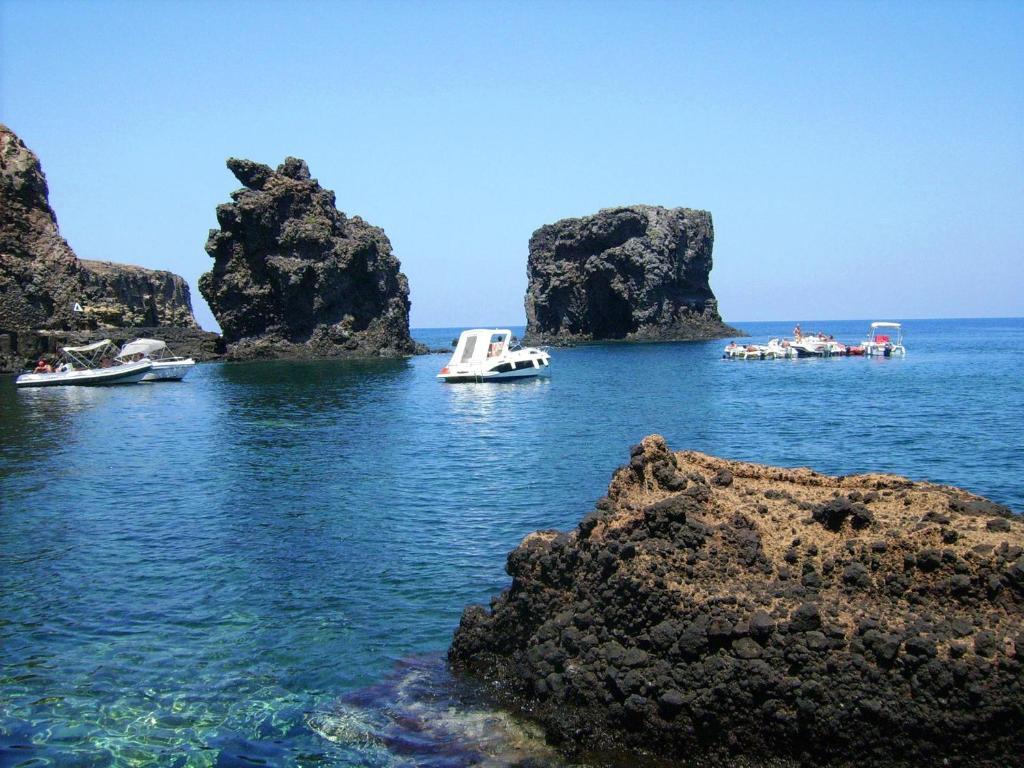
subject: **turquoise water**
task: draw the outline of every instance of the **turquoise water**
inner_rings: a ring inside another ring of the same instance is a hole
[[[614,468],[627,460],[629,444],[658,431],[675,447],[836,473],[882,470],[956,484],[1024,511],[1024,320],[907,321],[907,359],[732,361],[719,359],[724,342],[589,346],[554,350],[551,379],[501,384],[440,385],[433,377],[446,358],[436,355],[386,362],[208,364],[199,366],[185,383],[93,389],[14,390],[11,378],[0,381],[0,765],[431,765],[510,764],[527,754],[552,762],[536,735],[490,709],[479,693],[463,689],[444,672],[443,654],[464,604],[482,601],[505,586],[504,556],[532,529],[572,526],[604,491]],[[824,328],[844,341],[860,340],[867,323],[802,323],[805,330]],[[791,323],[743,323],[756,341],[791,332]],[[418,331],[431,346],[447,346],[457,330]]]

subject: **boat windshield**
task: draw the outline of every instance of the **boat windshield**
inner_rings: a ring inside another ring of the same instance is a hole
[[[62,352],[70,363],[79,368],[94,368],[109,367],[114,364],[118,351],[109,338],[89,345],[76,347],[66,346],[62,348]]]
[[[495,357],[500,356],[504,352],[508,339],[506,334],[502,333],[495,333],[491,335],[488,350],[488,357]]]

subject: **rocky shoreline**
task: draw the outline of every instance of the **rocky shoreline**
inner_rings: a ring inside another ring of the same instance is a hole
[[[634,447],[628,465],[617,470],[606,495],[572,532],[543,531],[529,535],[507,560],[512,586],[485,607],[466,608],[448,655],[453,668],[488,682],[508,706],[541,723],[551,741],[570,754],[629,751],[706,765],[729,761],[815,765],[1007,765],[1024,750],[1024,523],[1002,506],[961,490],[888,475],[829,477],[803,469],[792,470],[723,460],[692,452],[673,453],[657,435]]]

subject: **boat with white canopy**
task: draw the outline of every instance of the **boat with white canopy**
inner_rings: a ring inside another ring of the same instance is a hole
[[[871,323],[867,340],[862,343],[864,354],[870,356],[904,356],[906,352],[903,342],[903,335],[901,323],[878,321]]]
[[[119,361],[128,362],[145,359],[150,360],[153,364],[151,369],[141,380],[145,382],[152,381],[179,381],[183,379],[195,364],[195,359],[173,355],[162,340],[140,338],[130,342],[123,347],[117,357]]]
[[[19,387],[37,387],[79,385],[104,385],[137,383],[153,368],[153,361],[146,359],[130,362],[117,362],[118,349],[108,338],[91,344],[80,346],[68,346],[61,348],[61,360],[55,369],[38,370],[18,376],[14,384]]]
[[[507,329],[471,329],[461,333],[450,361],[440,371],[437,378],[447,382],[477,382],[525,378],[549,375],[550,356],[545,348],[522,347],[514,343],[511,331]]]

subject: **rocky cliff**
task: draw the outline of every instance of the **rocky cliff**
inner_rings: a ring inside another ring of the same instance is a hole
[[[232,158],[226,165],[245,187],[231,194],[234,202],[217,206],[219,229],[211,230],[205,250],[215,259],[212,271],[201,276],[199,288],[217,318],[233,357],[320,356],[400,356],[416,351],[409,332],[409,289],[385,232],[356,216],[350,218],[336,208],[334,192],[321,187],[303,160],[288,158],[275,170],[259,163]]]
[[[1024,523],[997,504],[957,489],[886,475],[829,477],[814,473],[727,461],[692,452],[673,453],[654,435],[633,449],[630,463],[616,472],[607,494],[570,534],[548,531],[531,534],[507,559],[512,586],[490,604],[465,610],[450,651],[451,663],[495,683],[507,703],[540,720],[553,740],[572,752],[599,749],[649,750],[671,758],[732,762],[737,758],[814,765],[1007,765],[1019,761],[1024,745]]]
[[[742,335],[722,322],[709,282],[714,237],[711,215],[706,211],[683,208],[668,209],[654,206],[630,206],[602,210],[592,216],[564,220],[539,228],[529,240],[528,283],[526,298],[527,338],[531,343],[546,342],[558,343],[612,339],[635,340],[690,340]]]
[[[171,273],[106,262],[79,260],[61,235],[48,198],[48,187],[38,159],[10,129],[0,124],[0,330],[95,328],[150,326],[195,327],[188,285],[182,278]],[[73,312],[76,304],[83,310],[79,313]]]

